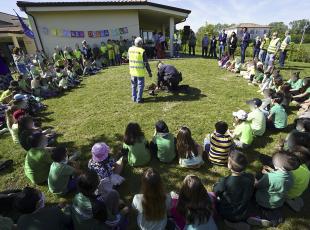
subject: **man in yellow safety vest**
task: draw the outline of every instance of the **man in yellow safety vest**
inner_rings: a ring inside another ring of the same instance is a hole
[[[272,64],[272,63],[275,59],[275,57],[280,47],[280,39],[277,32],[275,32],[272,34],[272,38],[269,44],[267,51],[267,53],[265,61],[265,66],[268,66]]]
[[[265,32],[264,37],[261,43],[259,55],[259,60],[264,63],[266,57],[267,51],[270,41],[269,36],[268,38],[268,33],[267,35]]]
[[[132,99],[133,101],[138,103],[142,103],[142,97],[144,86],[145,79],[144,78],[147,70],[149,77],[152,77],[151,69],[150,68],[145,51],[142,47],[143,41],[141,37],[137,37],[134,41],[134,46],[130,47],[128,51],[129,63],[129,69],[131,77]]]
[[[288,31],[286,31],[284,40],[282,42],[280,46],[280,52],[279,63],[281,67],[284,67],[284,63],[286,58],[287,52],[290,48],[290,44],[291,40],[290,32]]]

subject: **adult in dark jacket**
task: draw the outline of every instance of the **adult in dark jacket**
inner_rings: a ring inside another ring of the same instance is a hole
[[[254,41],[253,48],[253,59],[256,58],[258,58],[260,50],[261,43],[261,39],[258,35]]]
[[[244,27],[243,30],[243,34],[241,44],[241,63],[244,63],[245,60],[246,50],[249,44],[250,40],[250,35],[247,31],[247,27]]]
[[[158,71],[158,77],[157,86],[158,88],[167,87],[169,91],[172,91],[177,89],[179,84],[182,80],[182,73],[178,71],[175,67],[171,65],[165,64],[164,63],[159,61],[157,65]]]
[[[209,57],[212,57],[217,58],[216,49],[217,40],[216,40],[215,36],[213,36],[210,42],[210,44]]]
[[[229,39],[228,39],[229,55],[234,58],[234,54],[237,47],[237,43],[238,39],[235,32],[232,32],[232,33]]]
[[[224,54],[227,41],[227,34],[225,33],[225,29],[223,29],[219,35],[218,39],[219,41],[219,58],[220,60],[223,54]]]

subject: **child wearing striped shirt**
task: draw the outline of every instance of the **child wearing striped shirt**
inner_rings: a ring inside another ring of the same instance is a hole
[[[216,165],[223,166],[227,166],[228,158],[230,152],[233,144],[232,138],[227,132],[228,128],[228,124],[224,121],[220,121],[215,124],[215,130],[211,135],[207,135],[207,136],[204,142],[205,150],[208,154],[208,157],[211,163]]]

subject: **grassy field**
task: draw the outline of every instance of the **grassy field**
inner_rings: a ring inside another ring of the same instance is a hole
[[[93,143],[97,141],[105,141],[111,146],[114,153],[121,148],[123,133],[128,122],[133,121],[139,122],[146,136],[150,140],[154,131],[154,123],[160,119],[165,120],[172,132],[176,134],[180,126],[185,125],[191,128],[194,137],[197,142],[202,143],[205,135],[213,131],[215,122],[219,120],[224,120],[231,124],[233,120],[231,113],[239,109],[248,110],[245,100],[255,97],[260,97],[253,86],[248,86],[246,81],[218,68],[215,61],[198,58],[188,59],[170,60],[166,62],[176,66],[183,74],[184,79],[182,83],[190,85],[189,92],[176,95],[162,93],[155,97],[145,94],[145,104],[135,104],[131,102],[131,94],[128,72],[128,66],[109,68],[101,73],[84,80],[81,88],[73,90],[63,97],[47,100],[48,109],[42,115],[43,126],[53,126],[59,134],[58,142],[65,143],[71,148],[79,149],[82,153],[81,165],[85,168],[90,155],[90,150]],[[212,189],[213,184],[221,177],[230,174],[226,168],[214,166],[207,164],[201,169],[197,171],[179,168],[176,162],[170,165],[161,164],[153,159],[149,165],[159,170],[165,183],[167,191],[178,190],[182,181],[187,174],[195,174],[202,178],[208,190]],[[13,145],[10,135],[6,134],[1,137],[0,159],[14,159],[13,168],[0,174],[0,189],[20,188],[30,184],[23,172],[23,166],[25,153],[19,146]],[[255,172],[260,170],[262,165],[260,159],[271,155],[278,141],[286,136],[287,132],[278,133],[267,133],[264,137],[256,139],[253,145],[246,153],[250,160],[249,171]],[[310,229],[310,194],[308,190],[304,196],[305,206],[301,213],[296,214],[285,208],[287,218],[285,223],[281,225],[278,229]],[[126,179],[120,190],[122,198],[130,204],[133,195],[139,192],[141,168],[133,168],[126,166],[123,175]],[[289,63],[288,67],[280,71],[286,79],[294,71],[301,71],[301,77],[310,76],[310,65],[302,63]],[[36,186],[44,192],[48,203],[58,203],[60,198],[50,194],[46,186]],[[288,119],[291,125],[296,115],[293,107]],[[135,220],[132,215],[130,229],[136,229]],[[147,78],[146,84],[154,83],[156,78],[151,79]],[[151,66],[155,75],[155,62],[151,62]],[[226,229],[221,222],[220,229]],[[64,199],[70,200],[73,196],[69,196]]]

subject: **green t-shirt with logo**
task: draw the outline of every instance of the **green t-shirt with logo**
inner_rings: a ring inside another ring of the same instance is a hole
[[[274,126],[279,129],[282,129],[287,127],[287,114],[285,110],[282,105],[276,103],[271,109],[270,111],[270,115],[272,115],[273,123],[274,121]]]
[[[253,133],[250,122],[245,121],[238,125],[237,125],[234,131],[235,136],[238,137],[241,142],[245,144],[250,145],[253,141]]]
[[[169,134],[156,134],[153,138],[153,143],[157,145],[157,155],[158,159],[162,162],[168,163],[172,161],[175,157],[176,155],[175,146],[174,137],[172,134],[168,133]]]
[[[45,149],[37,148],[31,148],[27,153],[25,160],[24,169],[25,175],[30,179],[32,183],[39,184],[44,183],[47,179],[49,174],[50,166],[52,162],[50,155]]]
[[[308,168],[305,164],[302,164],[298,169],[291,171],[292,176],[293,180],[293,184],[287,194],[288,198],[293,199],[301,196],[304,191],[308,188],[310,177],[310,172]]]
[[[298,80],[294,82],[291,80],[290,79],[287,83],[291,84],[290,85],[293,90],[299,90],[301,87],[302,89],[303,81],[302,79],[298,79]]]
[[[68,165],[63,163],[53,162],[50,167],[50,169],[48,179],[48,183],[49,191],[55,194],[60,194],[58,195],[65,194],[68,190],[68,183],[70,179],[71,176],[74,175],[74,168]]]

